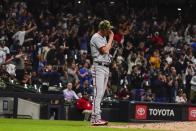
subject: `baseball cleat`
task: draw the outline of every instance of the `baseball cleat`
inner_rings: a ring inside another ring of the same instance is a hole
[[[91,122],[91,125],[94,126],[104,126],[108,125],[108,121],[103,120],[99,119],[101,120],[98,120]]]

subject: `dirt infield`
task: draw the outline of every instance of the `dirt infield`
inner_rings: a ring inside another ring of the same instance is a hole
[[[161,130],[176,131],[196,131],[196,121],[192,122],[167,122],[151,123],[130,123],[126,125],[121,125],[123,126],[119,125],[118,126],[116,125],[112,125],[108,127],[115,128],[129,128],[144,129],[144,128],[147,129]]]

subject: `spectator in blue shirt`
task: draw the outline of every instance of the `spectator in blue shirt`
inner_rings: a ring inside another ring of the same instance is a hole
[[[83,65],[84,66],[80,69],[79,70],[79,75],[80,85],[83,85],[83,83],[86,79],[87,80],[90,82],[91,75],[90,74],[89,67],[89,63],[88,62],[84,62]]]
[[[81,96],[88,95],[92,95],[93,93],[93,87],[91,86],[90,85],[88,80],[85,80],[82,85],[81,84],[77,90],[76,88],[76,92],[77,94],[81,93],[83,95]]]

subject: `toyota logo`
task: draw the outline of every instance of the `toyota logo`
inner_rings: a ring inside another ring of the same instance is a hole
[[[137,109],[137,114],[140,115],[144,115],[145,113],[145,109],[140,107],[140,108]]]
[[[190,114],[191,114],[192,117],[196,117],[196,110],[191,110]]]

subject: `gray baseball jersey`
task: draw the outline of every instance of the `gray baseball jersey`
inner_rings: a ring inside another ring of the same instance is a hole
[[[91,50],[91,54],[93,58],[93,61],[96,62],[101,62],[110,63],[111,61],[110,54],[101,54],[99,50],[99,49],[107,44],[107,42],[106,37],[103,37],[97,33],[95,33],[92,37],[90,42]]]

